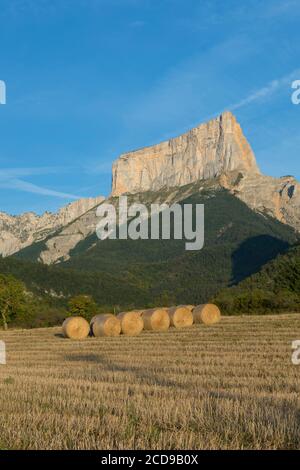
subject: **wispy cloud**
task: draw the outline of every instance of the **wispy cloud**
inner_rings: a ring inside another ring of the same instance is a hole
[[[130,25],[131,28],[141,28],[145,25],[145,21],[141,20],[138,20],[131,22]]]
[[[297,19],[300,13],[299,4],[299,0],[264,0],[258,7],[257,0],[248,0],[245,2],[231,2],[230,8],[228,8],[227,2],[209,1],[202,0],[193,15],[182,15],[176,22],[180,29],[187,29],[193,32],[206,31],[214,27],[222,28],[223,27],[229,27],[236,28],[237,25],[243,25],[244,30],[254,28],[257,32],[262,26],[266,27],[266,22],[268,23],[280,20],[288,21]]]
[[[266,8],[264,12],[264,16],[267,17],[271,18],[280,16],[281,17],[284,15],[291,15],[295,18],[300,15],[299,14],[299,0],[276,0],[278,1],[273,1],[270,3],[266,5]]]
[[[273,80],[263,87],[249,94],[248,96],[236,103],[228,106],[228,108],[232,111],[239,109],[252,103],[257,101],[271,97],[275,93],[280,90],[284,87],[291,84],[294,79],[300,76],[300,69],[298,69],[278,79]]]
[[[40,20],[45,17],[67,13],[71,10],[74,10],[74,0],[63,0],[65,1],[57,0],[1,0],[1,5],[0,16],[3,15],[9,16],[13,18],[28,16],[33,17]],[[99,10],[101,11],[103,7],[107,6],[111,8],[116,8],[132,6],[132,7],[139,6],[140,0],[76,0],[76,8],[91,9],[95,11]]]
[[[40,175],[44,175],[57,173],[63,171],[63,168],[53,167],[38,167],[36,168],[12,168],[4,169],[0,170],[0,188],[7,189],[11,189],[46,196],[50,196],[65,199],[78,199],[79,196],[71,194],[50,189],[27,182],[19,178]]]
[[[220,115],[225,111],[229,111],[233,112],[247,106],[261,101],[270,99],[274,94],[279,92],[285,87],[290,86],[295,78],[300,77],[300,69],[297,69],[292,72],[282,77],[275,79],[271,81],[261,88],[254,91],[250,93],[244,98],[239,101],[232,103],[217,111],[211,114],[204,117],[201,122],[205,122],[215,118]],[[187,127],[192,128],[199,124],[199,122],[193,122]]]
[[[279,78],[274,79],[261,88],[254,91],[250,93],[244,98],[223,108],[212,114],[202,120],[205,121],[212,119],[221,114],[226,110],[232,111],[233,112],[249,105],[262,101],[270,99],[276,93],[280,92],[284,88],[288,86],[290,87],[293,81],[298,77],[300,77],[300,68]],[[197,124],[194,123],[190,126],[192,127]]]
[[[79,196],[67,193],[57,191],[38,186],[19,179],[12,179],[5,182],[0,182],[0,188],[11,189],[42,195],[56,197],[64,199],[71,199],[75,200],[79,198]]]
[[[165,75],[161,78],[147,91],[136,100],[129,108],[124,110],[124,123],[132,129],[141,128],[141,126],[168,127],[176,122],[188,121],[192,115],[199,116],[199,110],[207,108],[212,106],[212,102],[216,100],[217,92],[221,95],[220,90],[220,77],[222,77],[222,87],[231,89],[233,80],[226,72],[229,68],[235,70],[245,62],[246,58],[256,53],[256,45],[243,36],[237,36],[213,45],[196,56],[191,57],[169,69]],[[224,56],[226,60],[226,66],[224,66]]]
[[[53,166],[49,167],[26,167],[10,168],[0,169],[0,181],[9,179],[17,177],[24,177],[29,176],[44,175],[61,173],[70,169],[69,167],[62,167]]]
[[[83,170],[87,174],[95,175],[106,174],[110,174],[111,172],[112,164],[112,160],[108,160],[110,161],[105,161],[93,163],[89,165],[86,165]]]

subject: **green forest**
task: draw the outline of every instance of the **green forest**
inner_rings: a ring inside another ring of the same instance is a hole
[[[279,255],[275,259],[268,263],[257,273],[244,280],[236,286],[225,289],[218,293],[213,300],[220,306],[224,314],[263,314],[279,312],[298,312],[300,309],[300,244],[289,249],[285,254]]]
[[[71,251],[69,260],[58,265],[47,266],[37,262],[40,244],[33,245],[15,256],[0,259],[0,274],[11,277],[22,283],[27,294],[27,314],[15,316],[12,323],[21,326],[48,326],[59,323],[66,316],[70,300],[75,296],[87,296],[93,299],[99,312],[117,312],[128,309],[179,304],[198,304],[213,300],[220,305],[224,314],[253,313],[264,313],[272,311],[295,310],[299,304],[300,248],[295,230],[266,215],[256,213],[238,199],[225,190],[208,190],[197,192],[180,202],[190,204],[201,203],[205,204],[205,247],[199,251],[185,251],[185,240],[98,240],[94,234],[88,237]]]

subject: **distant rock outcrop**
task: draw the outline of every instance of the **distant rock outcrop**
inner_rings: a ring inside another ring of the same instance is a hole
[[[246,203],[249,207],[258,212],[269,215],[277,219],[281,222],[290,225],[300,232],[300,183],[292,176],[286,176],[279,178],[275,178],[264,175],[252,175],[248,173],[240,173],[234,172],[229,174],[225,174],[220,177],[220,181],[221,185],[237,197]]]
[[[12,254],[38,241],[44,240],[48,236],[76,219],[103,201],[105,197],[99,196],[100,197],[81,199],[69,204],[61,209],[56,213],[46,212],[40,216],[32,212],[25,213],[19,216],[12,216],[0,211],[0,254],[4,257]]]

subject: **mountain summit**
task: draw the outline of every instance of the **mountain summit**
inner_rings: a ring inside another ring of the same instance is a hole
[[[243,173],[260,174],[254,154],[235,117],[231,112],[225,112],[217,118],[204,123],[182,135],[159,144],[121,155],[119,159],[113,164],[113,172],[112,195],[116,196],[126,193],[135,193],[147,191],[155,191],[165,188],[176,187],[202,180],[214,178],[228,172],[238,170]]]
[[[106,201],[117,205],[115,196],[128,193],[132,202],[155,203],[171,203],[180,202],[193,195],[204,197],[203,191],[213,195],[224,191],[245,203],[252,211],[261,214],[269,220],[274,219],[300,232],[300,184],[291,176],[275,178],[261,174],[257,165],[254,154],[235,117],[229,112],[225,112],[219,117],[199,126],[180,136],[159,144],[122,155],[113,165],[113,181],[112,194]],[[0,255],[6,256],[18,252],[20,256],[40,261],[46,264],[66,262],[79,251],[89,246],[88,240],[93,239],[92,244],[98,244],[95,232],[99,219],[96,213],[97,206],[105,199],[100,197],[83,202],[79,201],[73,206],[69,206],[58,214],[51,215],[47,214],[39,218],[29,214],[15,218],[0,213]],[[233,215],[229,209],[226,215],[229,224],[233,220]],[[206,218],[209,210],[219,210],[206,205]]]

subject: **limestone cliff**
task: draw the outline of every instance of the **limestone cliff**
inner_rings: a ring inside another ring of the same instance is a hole
[[[252,174],[260,174],[253,152],[233,114],[227,111],[217,118],[201,125],[180,136],[156,145],[122,155],[113,165],[113,172],[112,195],[118,195],[126,193],[134,193],[151,190],[155,191],[160,189],[185,185],[197,181],[216,177],[228,171],[239,170]]]
[[[186,199],[193,194],[204,192],[206,198],[213,197],[216,193],[224,188],[243,201],[253,210],[273,217],[284,223],[292,226],[300,232],[300,186],[293,177],[274,178],[262,175],[243,174],[239,171],[223,173],[220,177],[196,182],[182,187],[176,187],[155,192],[136,193],[129,196],[128,203],[136,203],[159,204],[166,203],[170,205]],[[96,214],[96,207],[72,222],[47,239],[38,256],[39,261],[46,264],[53,264],[66,261],[72,257],[72,250],[82,241],[95,234],[97,224],[99,220]],[[118,197],[110,197],[105,202],[118,205]],[[231,227],[231,214],[228,214],[228,223],[227,227]]]
[[[221,185],[229,190],[253,209],[259,212],[270,215],[282,222],[290,225],[300,232],[300,184],[292,177],[274,178],[260,174],[253,152],[233,114],[228,111],[217,118],[201,125],[181,136],[156,145],[122,155],[113,165],[113,172],[112,195],[116,196],[126,193],[138,193],[151,190],[155,191],[165,188],[179,187],[197,181],[218,178]]]
[[[73,221],[104,200],[102,196],[95,198],[88,198],[79,200],[69,204],[61,209],[56,213],[46,212],[40,216],[32,212],[26,213],[19,216],[13,216],[0,212],[0,255],[5,257],[14,253],[30,245],[35,242],[43,240],[48,236]]]
[[[225,174],[220,177],[220,184],[237,197],[243,201],[251,208],[258,212],[272,216],[281,222],[290,225],[300,232],[300,183],[292,176],[286,176],[279,178],[275,178],[264,175],[255,175],[234,172],[229,174]]]
[[[116,196],[126,193],[130,193],[135,202],[159,202],[174,203],[203,188],[215,191],[224,188],[246,203],[251,209],[271,216],[293,227],[300,232],[300,184],[292,177],[273,178],[260,173],[252,150],[234,116],[227,111],[219,117],[200,126],[179,137],[157,145],[122,155],[113,165],[113,180],[112,195],[106,202],[118,203]],[[49,264],[62,262],[69,259],[75,247],[89,236],[95,234],[98,219],[94,208],[105,199],[101,197],[95,199],[81,200],[69,205],[56,214],[47,213],[39,217],[31,212],[14,218],[0,212],[0,255],[6,256],[41,240],[46,240],[39,254],[39,261]]]

